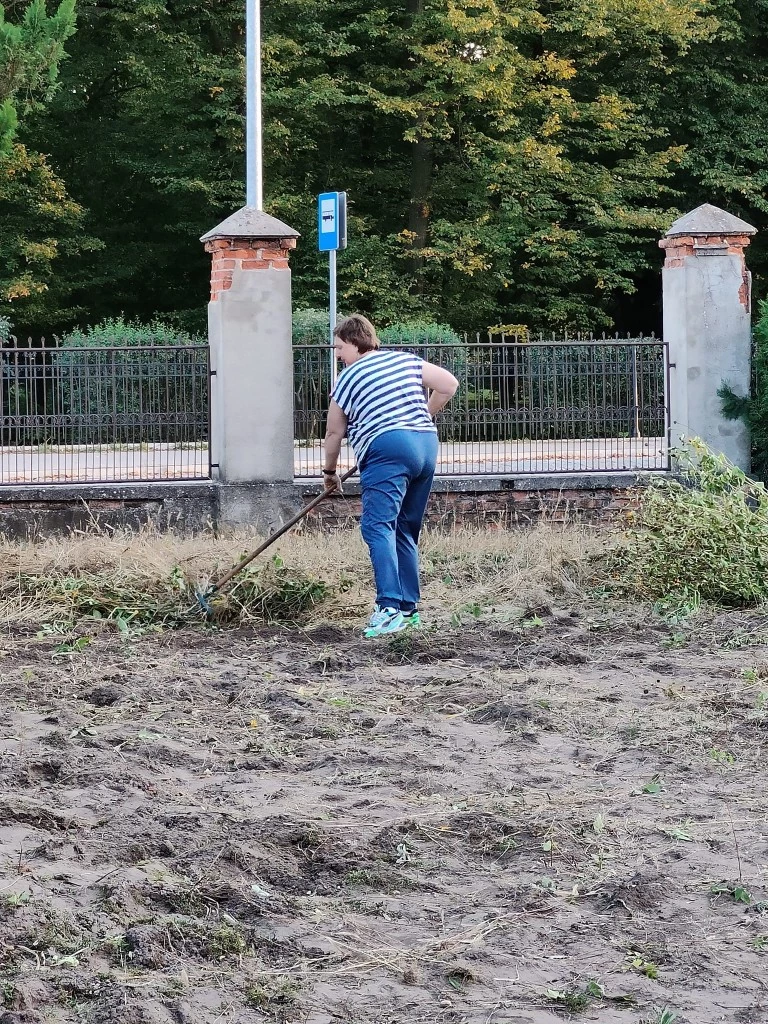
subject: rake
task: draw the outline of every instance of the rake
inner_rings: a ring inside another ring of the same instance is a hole
[[[310,502],[296,515],[276,531],[255,550],[244,558],[220,579],[207,587],[204,591],[196,592],[197,603],[208,618],[212,617],[214,610],[209,603],[214,596],[219,593],[240,573],[261,554],[302,520],[317,506],[337,489],[335,485],[325,489]],[[357,472],[357,466],[353,466],[339,478],[342,484]]]

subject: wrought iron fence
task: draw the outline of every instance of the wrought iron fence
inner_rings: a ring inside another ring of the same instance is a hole
[[[19,341],[13,338],[0,347],[0,484],[76,482],[116,482],[197,479],[210,477],[209,436],[209,352],[208,345],[83,347]]]
[[[669,469],[668,358],[666,345],[654,337],[544,340],[504,335],[469,339],[457,344],[410,344],[398,346],[451,370],[461,382],[456,397],[436,420],[441,444],[438,471],[440,475],[517,474]],[[330,373],[329,348],[325,345],[295,346],[295,457],[297,476],[314,477],[320,472]],[[351,466],[354,456],[346,450],[341,460]]]

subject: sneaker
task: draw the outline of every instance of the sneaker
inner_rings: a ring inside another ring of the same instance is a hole
[[[399,609],[388,607],[381,608],[377,604],[364,632],[365,638],[373,638],[398,632],[406,628],[406,624],[403,616]]]
[[[402,613],[405,624],[407,628],[417,628],[421,626],[421,617],[418,609],[414,609],[408,612],[403,611]]]

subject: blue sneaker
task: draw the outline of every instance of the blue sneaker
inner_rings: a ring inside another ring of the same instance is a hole
[[[421,617],[418,609],[414,609],[411,611],[402,611],[402,613],[406,628],[417,628],[421,626]]]
[[[367,626],[364,631],[364,635],[367,639],[398,632],[406,628],[406,623],[402,613],[397,609],[389,607],[382,608],[377,604]]]

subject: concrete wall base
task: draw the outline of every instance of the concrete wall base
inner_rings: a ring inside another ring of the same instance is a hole
[[[222,528],[230,527],[234,528],[250,526],[267,535],[273,532],[297,513],[301,506],[301,496],[293,483],[255,483],[251,484],[221,484],[217,485],[216,526]]]
[[[187,534],[248,526],[267,536],[318,493],[319,481],[273,484],[221,484],[209,481],[121,485],[61,485],[0,487],[0,534],[10,539],[33,538],[93,529],[108,530],[127,529],[136,530],[149,525],[160,530]],[[468,477],[436,479],[426,521],[433,526],[451,528],[458,525],[511,526],[532,523],[541,519],[607,521],[619,515],[634,499],[634,489],[648,478],[630,474],[595,473],[591,474],[518,477]],[[310,529],[332,530],[355,525],[360,515],[359,483],[350,481],[342,498],[328,499],[306,521]]]
[[[13,486],[0,487],[0,533],[8,538],[19,539],[67,534],[73,531],[130,529],[135,530],[151,524],[159,530],[193,533],[213,528],[215,522],[216,486],[210,481],[184,483],[77,485]]]

